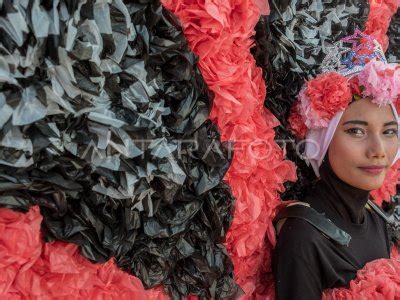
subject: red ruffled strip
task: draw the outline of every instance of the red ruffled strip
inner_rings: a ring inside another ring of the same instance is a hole
[[[278,192],[284,190],[283,182],[296,179],[294,163],[285,160],[285,154],[274,140],[275,134],[273,128],[279,124],[276,118],[264,107],[265,87],[261,69],[256,66],[254,58],[250,53],[250,48],[253,44],[254,27],[260,16],[260,7],[267,13],[267,1],[219,0],[163,0],[164,5],[177,15],[183,25],[185,34],[193,52],[199,56],[199,67],[208,86],[215,95],[210,119],[218,125],[223,140],[235,141],[233,161],[225,179],[230,185],[236,199],[233,223],[226,237],[226,246],[233,261],[236,280],[244,290],[249,299],[265,299],[273,293],[273,285],[270,264],[270,254],[275,242],[275,232],[271,221],[280,202]]]
[[[368,34],[373,36],[382,46],[384,51],[386,51],[388,47],[389,41],[387,34],[388,29],[390,24],[391,18],[396,12],[400,4],[400,0],[369,0],[370,10],[364,32]]]
[[[44,243],[41,238],[40,229],[42,218],[38,207],[32,207],[29,212],[25,214],[4,208],[0,208],[0,298],[13,299],[65,299],[73,297],[77,299],[152,299],[156,300],[167,299],[160,289],[145,291],[140,279],[121,271],[112,260],[102,264],[96,264],[92,263],[79,254],[78,246],[71,244],[57,241],[57,242]]]
[[[400,299],[400,256],[394,247],[390,259],[380,259],[367,263],[364,268],[358,271],[356,279],[352,280],[348,289],[344,288],[338,288],[324,291],[323,300],[355,299],[372,300],[382,299],[389,300],[395,300]]]

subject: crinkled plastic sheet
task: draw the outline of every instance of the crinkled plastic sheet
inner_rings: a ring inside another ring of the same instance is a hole
[[[191,294],[221,299],[234,297],[240,291],[232,277],[232,265],[222,243],[232,217],[233,197],[222,179],[229,166],[232,153],[228,152],[227,144],[221,144],[217,130],[207,119],[210,107],[210,96],[196,65],[197,58],[190,52],[177,19],[156,1],[63,1],[42,1],[36,0],[15,2],[6,0],[1,3],[0,32],[1,43],[0,70],[0,206],[27,211],[31,205],[39,205],[44,218],[43,227],[46,239],[67,241],[79,245],[84,256],[96,262],[104,262],[114,256],[119,266],[139,277],[147,288],[164,284],[173,298]]]
[[[262,17],[256,27],[256,44],[252,51],[258,65],[262,67],[267,86],[267,97],[264,105],[279,119],[281,125],[275,128],[277,143],[286,148],[288,158],[296,163],[298,180],[294,183],[287,182],[285,185],[286,189],[282,195],[282,199],[301,199],[311,186],[315,176],[312,171],[296,153],[295,139],[288,131],[287,118],[291,107],[304,81],[319,73],[319,66],[332,44],[341,38],[352,33],[357,28],[363,29],[369,13],[369,6],[367,1],[353,0],[334,0],[330,1],[312,0],[288,0],[282,1],[270,0],[270,16]]]
[[[391,20],[388,32],[389,42],[389,46],[387,51],[387,55],[388,61],[393,62],[400,63],[400,9],[391,19]]]

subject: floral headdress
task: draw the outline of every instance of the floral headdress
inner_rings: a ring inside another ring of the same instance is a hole
[[[400,65],[392,63],[387,63],[382,48],[376,40],[357,29],[354,34],[344,38],[332,47],[322,63],[321,74],[305,83],[298,96],[298,100],[292,107],[288,121],[292,131],[298,138],[304,138],[309,129],[326,128],[331,120],[340,109],[344,111],[351,102],[366,97],[370,97],[372,102],[380,106],[393,103],[400,97]],[[344,47],[343,43],[352,43],[352,48]]]

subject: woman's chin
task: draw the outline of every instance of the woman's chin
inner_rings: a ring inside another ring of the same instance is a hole
[[[386,170],[385,170],[378,174],[369,173],[362,170],[359,170],[357,176],[352,177],[358,179],[350,185],[352,185],[360,189],[366,190],[370,191],[378,189],[383,185],[386,173]]]

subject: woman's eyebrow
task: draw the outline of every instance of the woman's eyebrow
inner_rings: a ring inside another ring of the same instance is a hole
[[[383,125],[385,126],[393,125],[397,125],[399,124],[395,121],[390,121],[392,122],[388,122]]]
[[[359,120],[352,120],[348,121],[344,123],[343,124],[343,125],[350,124],[356,124],[363,125],[367,126],[368,124],[368,122]]]
[[[356,124],[368,126],[368,122],[359,120],[352,120],[348,121],[344,123],[343,124],[343,125],[350,124]],[[397,125],[399,124],[395,121],[391,121],[386,123],[385,122],[384,127],[387,126],[393,125]]]

